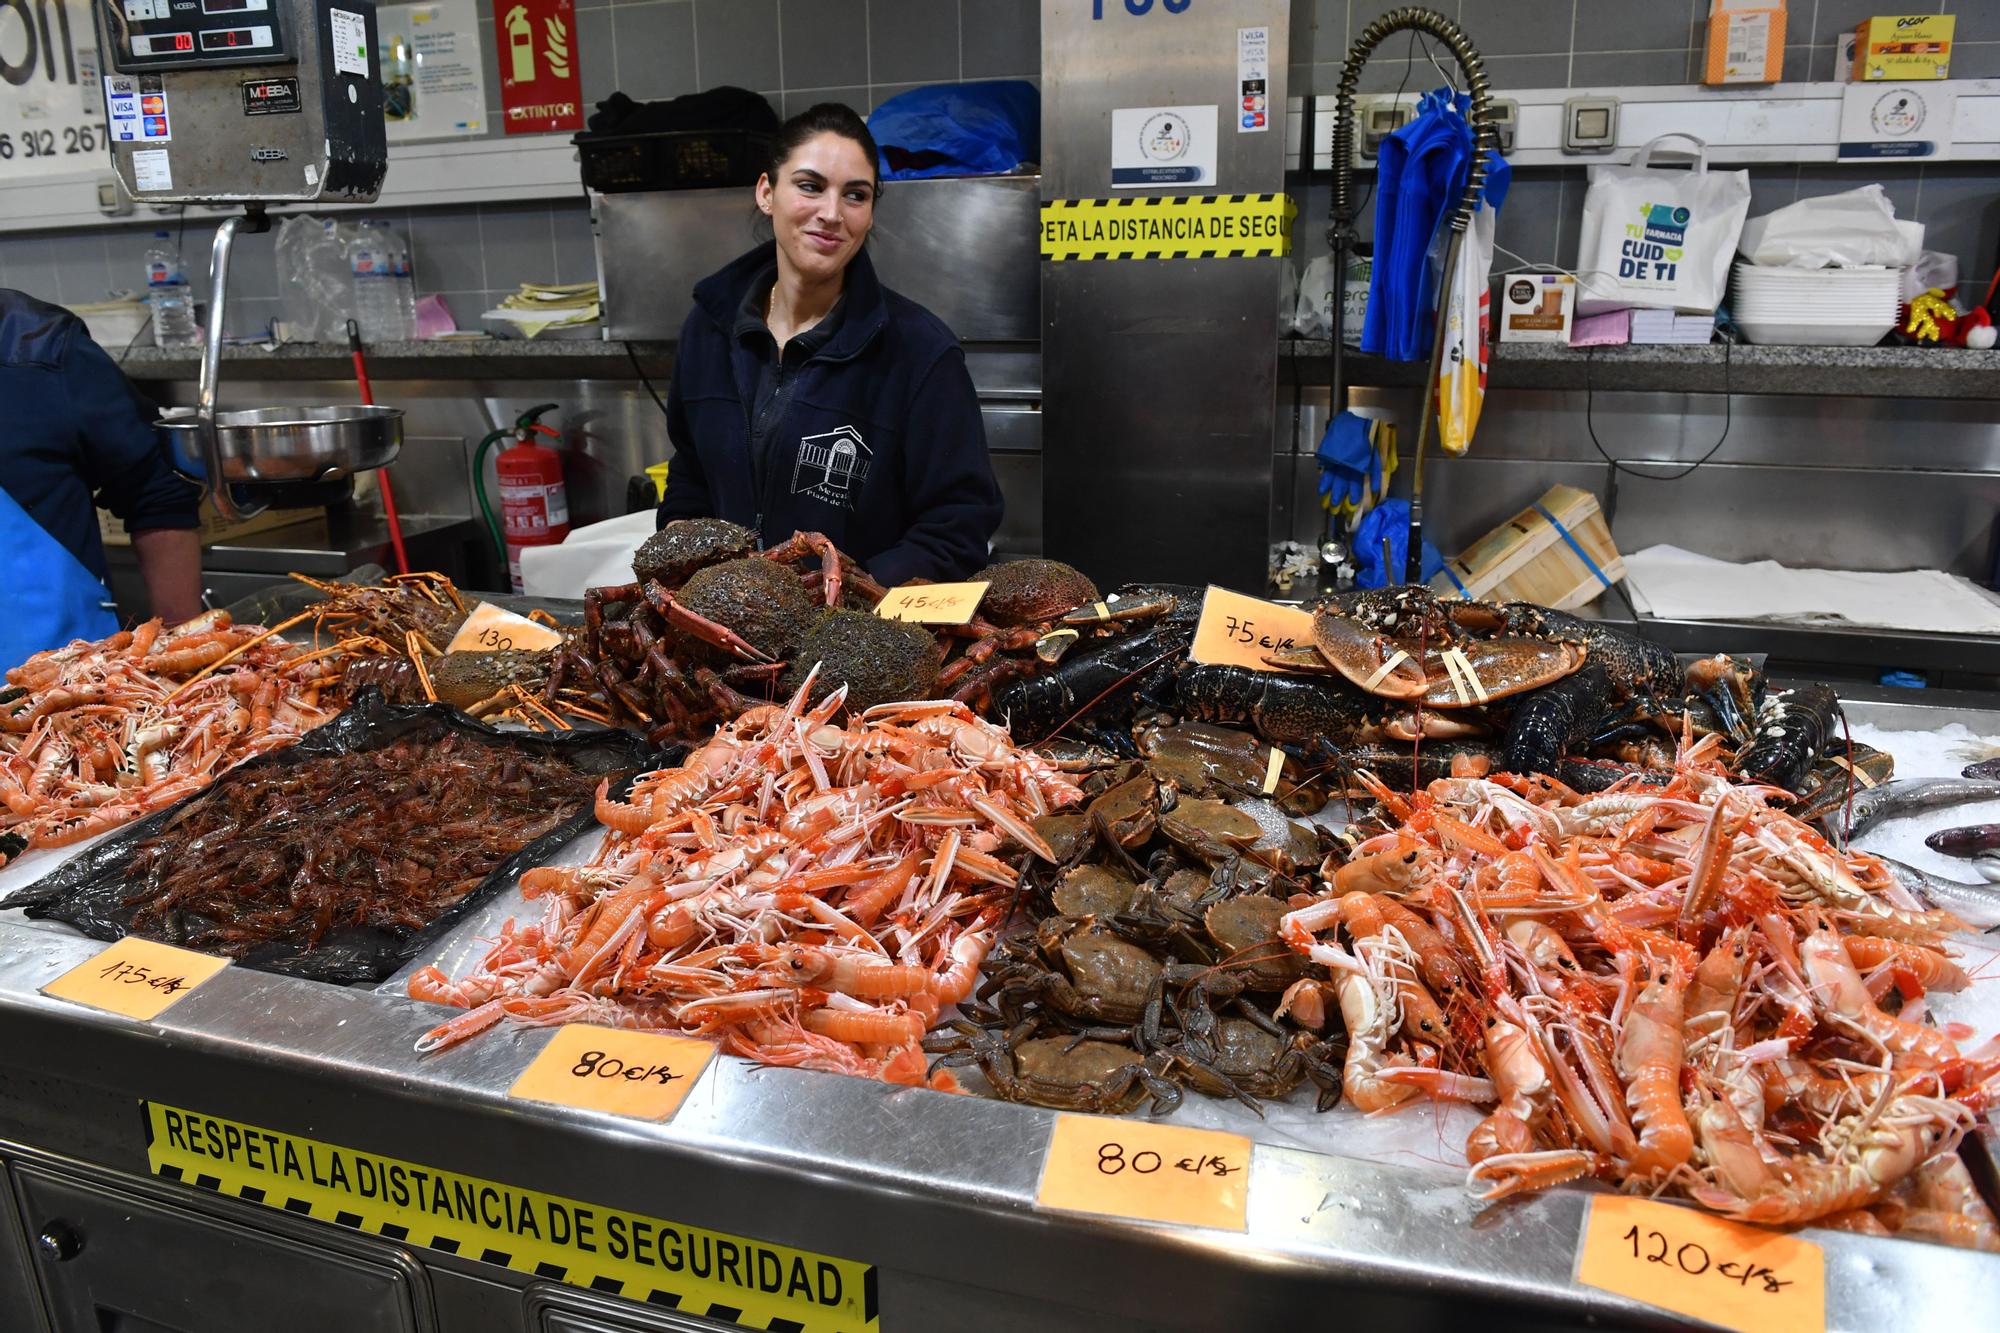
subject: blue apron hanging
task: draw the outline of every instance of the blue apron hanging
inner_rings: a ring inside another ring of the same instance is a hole
[[[12,668],[38,652],[79,639],[95,640],[117,632],[118,621],[107,605],[112,600],[106,588],[69,550],[54,539],[5,491],[0,489],[0,585],[8,589],[6,616],[0,616],[0,664]]]

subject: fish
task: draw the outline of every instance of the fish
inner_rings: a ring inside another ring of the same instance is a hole
[[[1881,858],[1892,870],[1901,884],[1933,909],[1950,911],[1969,925],[1988,930],[2000,928],[2000,886],[1958,881],[1933,874],[1890,858]],[[1978,866],[1984,874],[1985,863]]]
[[[2000,780],[1968,778],[1959,779],[1897,780],[1854,791],[1852,799],[1853,818],[1849,834],[1849,840],[1888,820],[1977,801],[2000,800]]]
[[[2000,757],[1997,757],[1969,764],[1962,770],[1962,777],[1968,779],[2000,779]]]
[[[1925,838],[1925,845],[1940,854],[1969,859],[2000,853],[2000,823],[1962,826],[1938,831]]]

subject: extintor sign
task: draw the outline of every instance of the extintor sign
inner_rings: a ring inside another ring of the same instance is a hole
[[[578,72],[574,0],[497,0],[494,9],[504,128],[508,135],[572,131],[583,128],[580,76]]]

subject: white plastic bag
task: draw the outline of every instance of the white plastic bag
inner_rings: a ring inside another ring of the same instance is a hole
[[[1332,298],[1331,255],[1322,255],[1309,262],[1298,284],[1296,300],[1290,327],[1298,336],[1323,339],[1329,336],[1331,326],[1330,311]]]
[[[345,342],[345,322],[355,316],[353,288],[346,247],[355,230],[353,224],[299,215],[284,219],[278,226],[275,250],[281,302],[281,314],[286,340],[299,342]]]
[[[1629,307],[1672,309],[1692,313],[1712,313],[1726,293],[1730,266],[1747,213],[1750,190],[1748,171],[1710,171],[1706,164],[1706,142],[1683,133],[1656,137],[1637,152],[1630,166],[1592,167],[1580,231],[1578,310],[1582,315]],[[1664,170],[1649,166],[1656,147],[1668,139],[1684,139],[1696,145],[1692,170]]]
[[[1853,190],[1805,199],[1745,222],[1738,247],[1745,258],[1758,265],[1808,268],[1877,266],[1908,267],[1915,264],[1922,249],[1924,223],[1898,220],[1881,184],[1870,184]]]
[[[1475,213],[1459,249],[1456,268],[1447,281],[1444,359],[1440,368],[1437,405],[1440,446],[1450,455],[1459,456],[1467,452],[1482,409],[1487,376],[1487,356],[1490,322],[1490,272],[1494,245],[1495,209],[1482,205]]]

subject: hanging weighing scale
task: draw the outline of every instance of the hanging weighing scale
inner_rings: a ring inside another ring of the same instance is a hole
[[[274,203],[366,203],[377,199],[388,162],[373,0],[94,0],[113,164],[123,190],[137,201],[161,204],[240,205],[245,211],[218,226],[211,252],[211,285],[197,407],[161,417],[177,468],[208,486],[224,519],[247,517],[275,503],[323,503],[355,473],[387,466],[400,452],[402,411],[395,408],[351,404],[216,411],[230,254],[237,234],[268,232],[267,206]]]

